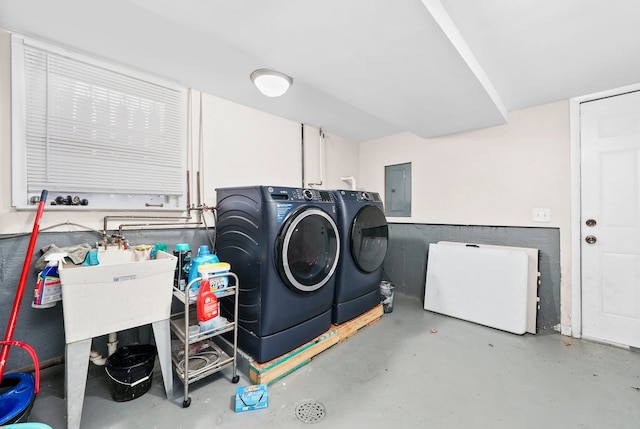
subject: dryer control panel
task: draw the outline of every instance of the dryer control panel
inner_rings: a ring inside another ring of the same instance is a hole
[[[308,201],[334,203],[334,199],[333,194],[329,191],[306,188],[305,189],[299,188],[290,188],[268,187],[267,190],[270,196],[274,200],[297,201]]]
[[[380,202],[381,200],[379,193],[374,192],[358,191],[352,191],[340,190],[339,192],[341,197],[343,201],[362,202],[362,203],[371,202]]]

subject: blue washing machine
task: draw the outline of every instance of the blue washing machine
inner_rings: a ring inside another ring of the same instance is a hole
[[[336,289],[332,311],[332,322],[336,324],[342,323],[364,313],[380,303],[379,289],[382,276],[382,266],[386,255],[388,244],[388,225],[384,213],[383,204],[378,193],[349,190],[333,190],[338,212],[339,233],[342,239],[341,243],[341,256],[336,273]]]
[[[229,262],[240,283],[238,319],[238,346],[260,363],[282,355],[310,341],[330,329],[335,286],[335,274],[341,250],[334,196],[330,191],[272,186],[251,186],[216,189],[217,197],[216,252],[221,261]],[[232,309],[222,304],[222,312],[227,317],[233,317]]]

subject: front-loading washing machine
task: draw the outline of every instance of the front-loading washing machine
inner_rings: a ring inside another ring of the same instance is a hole
[[[261,363],[282,355],[315,338],[331,328],[331,315],[335,289],[335,274],[341,250],[334,196],[330,191],[274,186],[251,186],[217,189],[216,253],[221,261],[229,262],[239,279],[238,342],[239,348]],[[228,317],[232,317],[231,309],[222,302],[222,313]]]
[[[380,303],[380,284],[382,276],[382,266],[386,255],[388,244],[388,225],[384,212],[383,204],[378,193],[349,190],[333,190],[338,212],[339,233],[342,239],[341,243],[341,256],[336,273],[336,287],[332,315],[332,323],[339,324],[351,319],[369,310]]]

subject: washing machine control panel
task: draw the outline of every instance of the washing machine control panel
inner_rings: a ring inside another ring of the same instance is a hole
[[[269,187],[268,190],[272,198],[278,200],[303,201],[325,202],[334,203],[334,195],[329,191],[306,188],[307,189],[295,188],[279,188]]]
[[[304,200],[310,201],[314,199],[314,195],[311,189],[304,189],[302,192]]]
[[[329,202],[333,202],[333,196],[331,192],[327,191],[312,189],[294,189],[294,199],[299,200],[310,201]]]

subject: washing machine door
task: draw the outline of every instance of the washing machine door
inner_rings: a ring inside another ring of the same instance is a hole
[[[308,208],[293,214],[284,225],[277,240],[276,262],[279,273],[283,281],[294,291],[304,293],[312,292],[324,286],[334,274],[338,261],[340,250],[339,236],[336,224],[329,214],[317,208]]]
[[[356,215],[352,224],[350,235],[350,248],[352,257],[357,267],[365,273],[370,273],[375,271],[380,268],[386,255],[388,243],[388,225],[384,214],[378,207],[371,205],[366,205]]]

